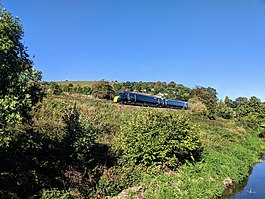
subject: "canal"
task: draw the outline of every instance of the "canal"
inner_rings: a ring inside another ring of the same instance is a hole
[[[263,161],[259,163],[258,163],[254,166],[252,171],[249,177],[245,181],[233,188],[229,190],[227,190],[225,194],[222,198],[231,199],[265,199],[265,156],[263,156]]]

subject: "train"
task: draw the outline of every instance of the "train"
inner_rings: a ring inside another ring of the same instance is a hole
[[[164,108],[183,109],[189,109],[189,103],[187,102],[180,101],[163,98],[137,93],[125,91],[122,91],[115,96],[113,100],[115,103],[124,104],[134,105],[143,106],[157,107]]]

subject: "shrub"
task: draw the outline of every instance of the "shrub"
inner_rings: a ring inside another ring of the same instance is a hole
[[[90,163],[93,160],[92,153],[94,147],[96,142],[97,129],[96,129],[92,126],[91,126],[89,122],[85,126],[81,124],[80,117],[80,112],[78,108],[77,108],[75,104],[74,107],[69,109],[63,117],[63,119],[66,125],[65,130],[66,135],[65,136],[63,140],[65,147],[67,151],[66,155],[70,158],[70,162],[73,161],[76,163],[79,163],[81,167],[85,166],[85,165]]]
[[[193,98],[189,100],[190,105],[191,103],[189,113],[192,115],[202,115],[202,116],[207,114],[207,107],[197,98]]]
[[[119,136],[123,157],[123,161],[129,161],[135,164],[142,164],[147,166],[156,165],[175,167],[180,163],[193,160],[200,158],[202,148],[196,132],[196,128],[192,126],[189,120],[186,116],[178,114],[175,112],[161,112],[156,110],[144,109],[131,116],[121,127],[121,132]]]
[[[107,196],[114,196],[118,194],[123,190],[140,182],[142,178],[141,174],[144,172],[140,166],[131,167],[130,165],[126,165],[124,166],[115,166],[108,169],[105,169],[98,183],[97,188],[96,195],[102,197],[100,198],[104,198]]]
[[[114,92],[112,86],[109,84],[110,83],[104,80],[102,80],[97,82],[93,85],[92,90],[92,94],[93,96],[98,98],[101,99],[113,99],[114,96]]]

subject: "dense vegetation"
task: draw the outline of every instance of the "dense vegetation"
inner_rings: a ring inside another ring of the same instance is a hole
[[[83,83],[67,82],[41,82],[41,73],[35,70],[22,42],[23,30],[18,19],[14,19],[5,9],[1,8],[0,19],[0,72],[1,76],[0,93],[0,198],[103,198],[117,195],[121,192],[129,197],[135,195],[144,198],[211,198],[220,196],[228,184],[223,184],[225,179],[230,179],[234,182],[239,182],[247,176],[250,167],[257,160],[259,153],[264,150],[265,145],[262,139],[265,135],[265,104],[256,97],[246,98],[240,97],[233,101],[226,97],[224,102],[217,98],[217,91],[210,87],[206,88],[198,86],[192,89],[173,82],[108,82],[104,80],[96,82]],[[170,110],[123,106],[112,103],[113,95],[122,90],[141,92],[190,102],[192,106],[190,110]]]

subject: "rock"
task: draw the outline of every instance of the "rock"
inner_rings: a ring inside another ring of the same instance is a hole
[[[141,199],[142,197],[143,187],[139,186],[140,187],[132,187],[122,191],[119,195],[118,193],[118,196],[113,197],[112,199],[130,199],[128,198]]]
[[[224,186],[225,184],[225,187],[229,187],[232,186],[233,182],[231,178],[227,177],[229,178],[225,178],[223,181]]]

